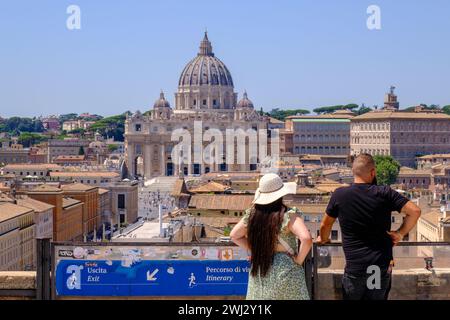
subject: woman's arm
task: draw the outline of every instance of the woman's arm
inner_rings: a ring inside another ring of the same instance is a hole
[[[293,216],[290,221],[289,226],[290,231],[299,239],[301,243],[300,246],[299,251],[297,255],[294,260],[298,264],[302,265],[312,246],[312,239],[310,233],[305,224],[302,218],[297,216]]]
[[[247,250],[250,250],[247,238],[247,227],[242,220],[237,224],[235,225],[230,234],[231,239],[234,243],[243,248]]]

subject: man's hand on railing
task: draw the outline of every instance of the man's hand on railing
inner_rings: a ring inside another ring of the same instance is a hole
[[[386,233],[388,233],[392,240],[393,246],[396,246],[399,242],[403,240],[403,235],[398,231],[389,231]]]
[[[323,239],[319,236],[315,239],[315,243],[322,245],[332,242],[331,241],[330,239],[322,240]]]

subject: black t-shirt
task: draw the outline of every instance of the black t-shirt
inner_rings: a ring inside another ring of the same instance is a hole
[[[327,207],[326,213],[333,218],[338,218],[342,234],[343,249],[346,259],[346,271],[354,273],[366,273],[367,268],[371,265],[377,265],[381,268],[386,268],[392,259],[392,241],[387,233],[391,228],[391,212],[396,211],[400,212],[402,208],[409,200],[387,186],[381,186],[357,183],[350,186],[337,189],[333,194]]]

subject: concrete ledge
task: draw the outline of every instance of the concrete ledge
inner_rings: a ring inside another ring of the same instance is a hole
[[[36,289],[36,271],[0,271],[0,290],[25,290]]]

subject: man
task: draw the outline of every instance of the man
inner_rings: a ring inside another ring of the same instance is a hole
[[[370,154],[362,154],[354,159],[352,170],[354,177],[354,183],[350,186],[337,189],[332,196],[328,205],[321,225],[320,232],[317,242],[323,244],[329,242],[329,236],[334,222],[338,217],[342,235],[343,248],[346,260],[346,266],[342,282],[345,300],[380,300],[387,299],[390,289],[393,260],[392,248],[406,236],[415,225],[421,213],[420,208],[397,192],[386,186],[376,186],[376,179],[375,162]],[[405,215],[403,223],[399,229],[391,232],[391,211],[398,211]],[[378,270],[379,281],[372,281]]]

